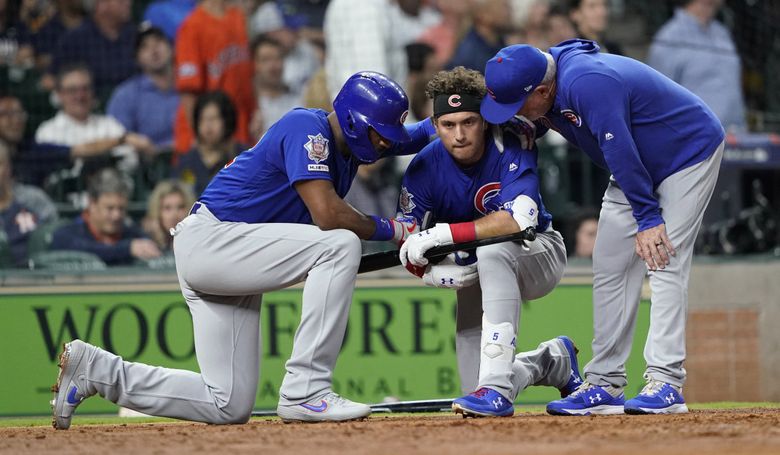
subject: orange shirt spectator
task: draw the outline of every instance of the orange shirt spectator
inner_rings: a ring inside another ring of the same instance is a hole
[[[176,82],[177,89],[182,93],[182,102],[178,111],[174,130],[176,154],[186,153],[193,145],[194,136],[191,124],[191,113],[195,98],[206,91],[221,90],[229,95],[237,110],[237,126],[234,138],[241,143],[254,143],[249,140],[248,129],[249,121],[255,106],[252,84],[252,64],[248,49],[248,40],[243,13],[237,7],[226,7],[223,0],[203,0],[183,23],[177,35],[176,46],[177,75]],[[214,11],[223,10],[222,15],[215,15]],[[191,98],[192,104],[185,103],[186,98]]]

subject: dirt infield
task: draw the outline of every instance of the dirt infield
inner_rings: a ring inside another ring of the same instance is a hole
[[[328,455],[333,454],[407,455],[420,454],[598,454],[780,454],[780,409],[741,409],[718,411],[695,411],[687,415],[665,416],[555,417],[540,414],[522,414],[502,419],[466,419],[452,415],[413,417],[374,416],[365,421],[327,424],[285,424],[277,420],[254,420],[246,425],[218,426],[184,423],[101,425],[76,425],[66,432],[44,427],[18,428],[0,428],[0,454],[38,454],[42,453],[71,454],[141,453],[145,454],[244,453],[263,455],[279,453]]]

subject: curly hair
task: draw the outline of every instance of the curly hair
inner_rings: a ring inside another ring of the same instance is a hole
[[[475,70],[468,69],[462,66],[458,66],[451,70],[438,72],[427,84],[425,89],[425,93],[428,98],[433,99],[438,95],[442,94],[465,93],[482,98],[486,93],[486,88],[484,76],[479,72]]]

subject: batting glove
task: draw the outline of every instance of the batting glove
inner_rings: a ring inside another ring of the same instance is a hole
[[[394,232],[392,239],[397,244],[399,245],[407,240],[410,236],[419,232],[419,226],[415,217],[398,217],[389,221],[391,221]]]
[[[511,118],[501,126],[504,131],[514,134],[519,140],[522,148],[528,150],[532,149],[535,144],[536,132],[536,128],[535,124],[523,116],[518,115]]]
[[[479,279],[476,262],[471,262],[465,265],[457,255],[464,252],[459,252],[448,255],[440,263],[427,266],[423,278],[424,283],[429,286],[441,288],[460,289],[474,285]]]
[[[399,256],[402,263],[405,267],[409,263],[419,266],[424,266],[428,264],[428,260],[424,256],[425,252],[434,247],[442,245],[449,245],[454,243],[449,224],[445,223],[437,223],[434,227],[411,236],[407,239],[401,247]]]

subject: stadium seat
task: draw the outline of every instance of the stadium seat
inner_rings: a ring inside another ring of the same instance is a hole
[[[70,220],[62,219],[63,220],[56,221],[40,226],[30,234],[28,241],[28,256],[31,257],[38,253],[48,251],[49,247],[52,242],[53,234],[60,227],[70,222]]]

